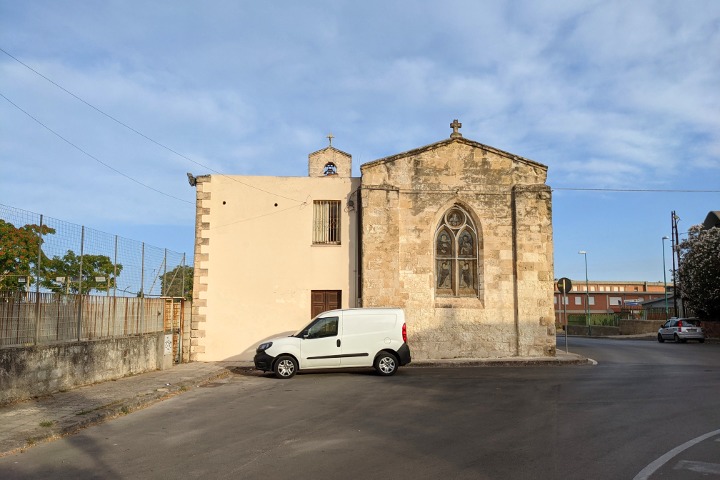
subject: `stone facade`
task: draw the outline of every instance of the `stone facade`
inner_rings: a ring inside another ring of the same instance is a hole
[[[206,310],[207,304],[206,294],[208,287],[208,271],[205,264],[209,258],[208,248],[210,243],[209,227],[210,201],[212,197],[210,191],[210,175],[195,178],[196,196],[196,207],[195,230],[193,291],[190,337],[190,361],[196,361],[201,360],[205,351],[205,345],[201,342],[205,335]]]
[[[547,168],[540,164],[454,135],[449,140],[362,165],[362,306],[401,307],[405,309],[414,358],[422,359],[523,356],[551,356],[555,354],[553,291],[553,262],[550,188],[545,184]],[[447,295],[437,288],[436,232],[446,213],[455,206],[469,215],[477,231],[476,291],[474,295]]]
[[[336,176],[340,178],[351,178],[352,158],[349,154],[330,146],[321,150],[311,153],[308,158],[308,177],[319,177]]]
[[[360,166],[362,178],[351,178],[351,156],[331,145],[308,155],[308,177],[201,176],[196,178],[197,198],[194,293],[190,360],[250,360],[258,343],[277,334],[294,332],[309,321],[318,292],[337,292],[343,307],[404,307],[410,341],[414,359],[553,356],[555,352],[551,194],[546,182],[547,166],[461,137],[457,120],[449,139]],[[329,201],[338,205],[339,238],[326,243],[316,241],[318,204]]]

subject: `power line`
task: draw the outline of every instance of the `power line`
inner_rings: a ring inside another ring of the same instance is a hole
[[[466,193],[487,196],[508,196],[512,194],[509,190],[501,191],[485,191],[481,188],[464,188],[450,187],[442,189],[407,189],[390,186],[380,185],[363,185],[359,188],[366,190],[400,191],[400,193],[413,194],[440,194],[444,195],[448,193]],[[550,191],[578,191],[601,192],[630,193],[720,193],[720,190],[703,190],[681,189],[649,189],[593,188],[569,187],[550,187]],[[493,186],[506,188],[508,186],[501,184],[485,184],[483,187]]]
[[[270,216],[282,213],[290,210],[297,209],[302,209],[308,202],[304,202],[303,204],[291,206],[280,210],[259,215],[252,217],[243,218],[238,220],[227,223],[221,225],[211,226],[206,230],[214,230],[233,225],[246,222],[251,221]]]
[[[64,87],[20,60],[1,47],[0,51],[34,73],[74,98],[111,120],[152,143],[186,160],[221,176],[227,178],[250,188],[304,205],[307,201],[302,201],[243,182],[232,176],[224,174],[189,157],[171,148],[141,132],[124,122],[105,112]],[[720,190],[667,189],[631,189],[609,188],[550,187],[554,191],[573,191],[634,193],[720,193]],[[140,182],[126,175],[101,161],[84,151],[55,132],[1,94],[10,103],[48,130],[79,150],[112,170],[141,185],[146,186]],[[173,198],[177,198],[167,194],[148,186],[151,189]]]
[[[304,202],[274,192],[263,189],[224,174],[214,169],[196,161],[189,157],[157,141],[141,132],[124,122],[105,112],[59,84],[40,72],[36,70],[8,52],[0,46],[0,51],[8,56],[34,73],[66,93],[104,116],[120,125],[150,142],[188,161],[208,170],[237,182],[250,188],[272,195],[301,204]]]
[[[636,193],[720,193],[720,190],[704,190],[682,189],[638,189],[604,188],[586,188],[564,187],[550,187],[554,191],[558,190],[567,191],[589,191],[629,193],[635,192]]]
[[[120,171],[91,154],[80,147],[46,125],[29,113],[13,102],[7,97],[4,94],[0,93],[0,97],[4,98],[9,103],[44,128],[65,142],[85,155],[99,163],[107,168],[140,185],[156,192],[162,195],[190,204],[195,204],[193,202],[177,197],[159,190],[136,179]]]

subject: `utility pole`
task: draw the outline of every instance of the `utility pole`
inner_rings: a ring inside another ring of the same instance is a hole
[[[664,235],[662,238],[663,255],[662,253],[663,263],[663,275],[664,289],[665,311],[665,321],[667,322],[669,317],[668,310],[669,310],[668,303],[667,285],[666,274],[665,251],[665,240],[670,238]]]
[[[677,284],[677,269],[679,266],[680,258],[678,244],[679,246],[678,222],[680,219],[673,210],[671,214],[672,232],[671,236],[673,259],[673,304],[676,316],[680,317],[684,316],[681,311],[682,305],[678,306],[678,298],[680,298],[680,291]]]

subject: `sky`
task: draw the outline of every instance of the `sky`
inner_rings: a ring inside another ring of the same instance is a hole
[[[585,279],[585,250],[589,279],[663,281],[663,249],[669,269],[670,249],[662,237],[671,235],[671,212],[677,212],[681,234],[720,207],[720,0],[549,1],[284,1],[107,1],[0,0],[0,203],[193,256],[196,191],[188,183],[186,174],[307,176],[307,155],[328,145],[327,134],[334,134],[333,146],[352,154],[355,177],[361,164],[446,139],[453,119],[461,121],[463,137],[548,165],[548,185],[552,188],[555,278]]]

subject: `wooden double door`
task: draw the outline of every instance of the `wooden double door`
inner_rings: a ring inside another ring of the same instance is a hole
[[[336,309],[340,309],[342,305],[342,290],[311,290],[311,318],[313,318],[319,314],[326,311]]]

